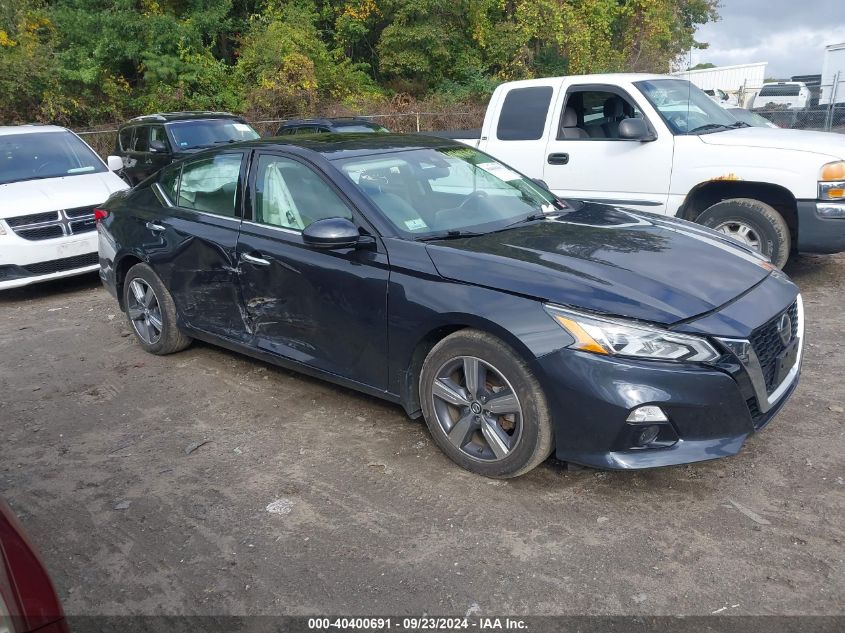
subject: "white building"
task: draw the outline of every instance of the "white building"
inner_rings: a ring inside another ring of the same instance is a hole
[[[720,90],[738,98],[740,105],[744,105],[751,103],[752,97],[756,96],[765,81],[767,62],[753,63],[718,67],[714,68],[674,72],[673,75],[686,79],[703,90]]]

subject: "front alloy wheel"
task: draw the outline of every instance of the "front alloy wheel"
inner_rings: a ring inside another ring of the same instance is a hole
[[[420,405],[432,438],[445,454],[463,468],[489,477],[502,478],[516,477],[529,471],[548,457],[555,443],[548,403],[542,388],[523,357],[502,340],[488,333],[472,329],[464,329],[451,334],[434,345],[423,363],[419,379]]]
[[[519,399],[511,385],[499,370],[483,360],[469,356],[460,356],[450,360],[441,366],[432,385],[432,405],[437,421],[451,443],[470,458],[485,461],[492,461],[504,459],[518,444],[521,436],[523,415]]]

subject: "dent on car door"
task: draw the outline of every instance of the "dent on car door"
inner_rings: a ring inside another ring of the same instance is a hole
[[[157,182],[158,194],[162,201],[162,214],[143,218],[144,228],[158,243],[158,249],[148,249],[150,262],[168,285],[183,324],[191,328],[242,341],[246,332],[238,289],[236,249],[240,224],[245,174],[245,152],[226,152],[164,169]]]
[[[378,389],[385,389],[387,384],[387,286],[389,270],[386,253],[377,239],[364,248],[320,249],[306,246],[301,231],[315,220],[339,217],[348,218],[369,233],[366,223],[336,186],[309,164],[282,154],[260,153],[254,158],[250,182],[251,217],[243,223],[238,245],[242,294],[256,347]]]

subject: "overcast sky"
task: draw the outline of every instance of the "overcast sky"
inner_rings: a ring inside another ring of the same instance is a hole
[[[722,0],[720,9],[721,21],[703,26],[696,34],[696,40],[710,43],[709,49],[692,52],[692,65],[702,62],[709,62],[719,66],[763,61],[768,62],[767,77],[784,78],[800,74],[820,74],[824,47],[829,44],[845,42],[845,21],[842,13],[845,0]]]

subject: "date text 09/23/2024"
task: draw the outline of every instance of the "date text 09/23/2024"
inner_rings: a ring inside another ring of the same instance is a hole
[[[424,616],[399,618],[381,617],[362,617],[308,618],[308,630],[342,630],[385,631],[394,629],[409,631],[432,630],[452,631],[473,629],[482,630],[527,630],[527,623],[523,620],[518,618],[480,617],[476,618],[462,617],[435,617]]]

